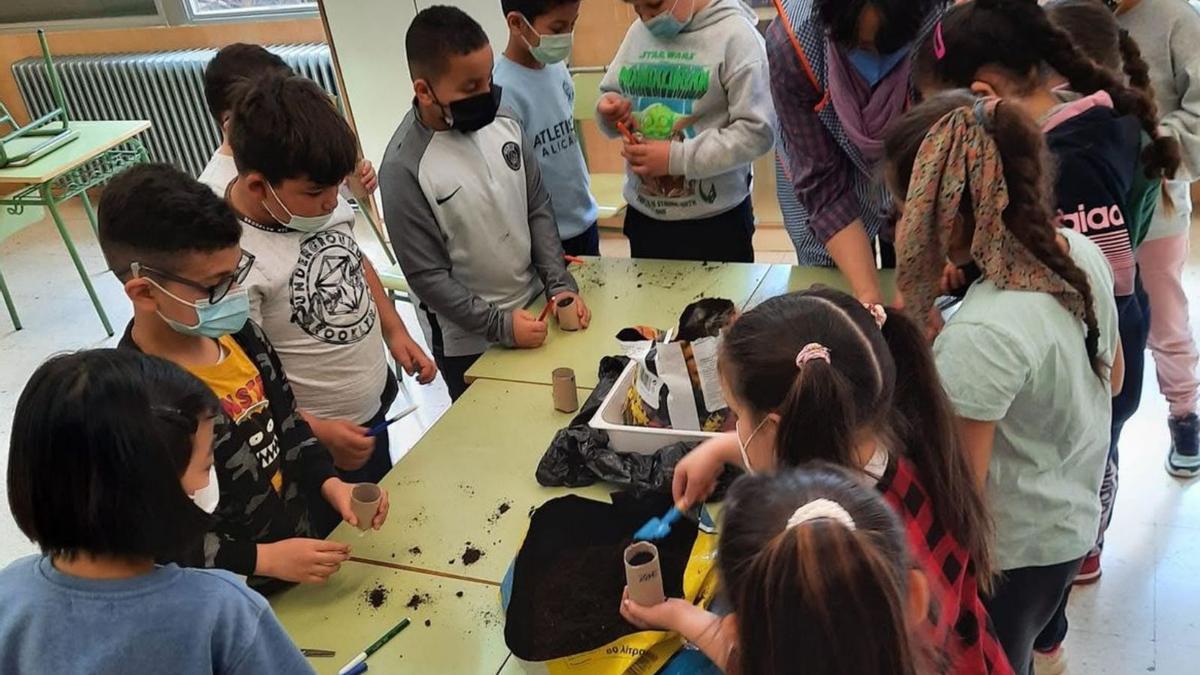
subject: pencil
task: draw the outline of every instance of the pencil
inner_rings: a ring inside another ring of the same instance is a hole
[[[617,122],[616,126],[626,141],[631,144],[637,144],[638,142],[637,138],[633,135],[627,126],[622,122]]]
[[[339,675],[346,675],[362,662],[389,642],[394,637],[406,628],[410,622],[409,618],[405,618],[379,639],[360,653],[339,671]]]

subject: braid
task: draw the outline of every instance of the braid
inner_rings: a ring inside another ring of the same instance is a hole
[[[1123,84],[1114,73],[1101,67],[1078,51],[1067,34],[1052,24],[1044,11],[1035,3],[1024,0],[984,0],[996,3],[997,8],[1006,8],[1020,23],[1033,29],[1034,40],[1048,65],[1068,80],[1070,88],[1077,93],[1086,94],[1104,91],[1110,95],[1118,113],[1135,115],[1142,128],[1154,141],[1143,150],[1142,159],[1150,177],[1170,178],[1175,175],[1181,161],[1179,147],[1174,141],[1160,137],[1158,129],[1157,111],[1153,100],[1144,92]]]
[[[1157,114],[1157,108],[1154,102],[1154,93],[1150,78],[1149,67],[1143,58],[1139,46],[1126,29],[1119,29],[1119,50],[1122,58],[1123,70],[1131,86],[1145,94],[1155,108],[1155,114]]]
[[[1001,153],[1010,201],[1003,214],[1004,224],[1024,246],[1052,271],[1070,284],[1084,298],[1085,346],[1094,373],[1103,378],[1106,366],[1099,357],[1099,330],[1093,293],[1087,276],[1061,248],[1057,240],[1058,231],[1048,197],[1053,191],[1050,172],[1045,169],[1051,164],[1039,130],[1011,106],[999,105],[995,111],[992,133]]]

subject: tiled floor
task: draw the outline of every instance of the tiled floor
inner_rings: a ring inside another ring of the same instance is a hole
[[[1181,675],[1200,672],[1200,485],[1171,479],[1161,467],[1168,442],[1165,423],[1167,411],[1150,368],[1141,409],[1126,428],[1122,453],[1121,489],[1104,559],[1104,576],[1098,584],[1074,593],[1070,613],[1072,624],[1068,646],[1071,674],[1122,675],[1146,672]],[[0,309],[0,462],[6,463],[11,418],[18,394],[30,373],[46,356],[66,350],[111,345],[115,341],[106,338],[53,227],[45,222],[27,229],[0,244],[0,262],[26,328],[16,332]],[[122,328],[130,318],[128,305],[115,278],[106,273],[95,240],[80,211],[68,209],[69,225],[114,325]],[[393,428],[393,446],[401,454],[448,406],[444,386],[439,383],[427,388],[412,385],[421,411]],[[0,484],[0,565],[34,549],[15,527],[9,514],[4,484]],[[759,262],[793,263],[795,259],[785,232],[766,227],[755,237]],[[628,244],[614,231],[606,231],[602,245],[605,255],[628,255]],[[1185,279],[1192,298],[1200,287],[1200,258],[1194,257]],[[360,240],[374,260],[384,259],[370,232],[362,230]],[[419,335],[410,306],[401,305],[402,316]]]

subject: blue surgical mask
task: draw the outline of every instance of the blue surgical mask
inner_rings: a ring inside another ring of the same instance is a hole
[[[526,24],[539,38],[539,46],[534,46],[522,36],[533,57],[542,64],[549,65],[561,62],[567,59],[572,51],[573,43],[573,33],[559,34],[539,34],[530,22],[522,17]]]
[[[867,83],[870,87],[874,87],[892,71],[910,53],[910,45],[906,45],[897,51],[882,55],[875,52],[859,49],[851,49],[847,51],[847,57],[851,64]]]
[[[293,214],[281,200],[268,181],[267,185],[275,200],[287,215],[287,220],[280,218],[271,210],[266,199],[262,203],[263,207],[282,225],[293,230],[306,233],[316,232],[324,229],[332,218],[333,212],[317,216],[298,216]]]
[[[692,8],[686,21],[681,21],[674,16],[674,11],[680,0],[676,0],[671,9],[643,22],[651,34],[660,39],[669,40],[681,33],[694,17],[694,0],[689,0],[692,4]]]
[[[185,335],[201,336],[216,339],[239,331],[245,324],[249,317],[249,304],[247,291],[244,287],[232,290],[217,303],[211,303],[206,299],[190,302],[176,296],[151,279],[146,279],[165,294],[180,303],[195,309],[197,316],[197,323],[191,326],[169,318],[158,311],[158,315],[174,330]]]

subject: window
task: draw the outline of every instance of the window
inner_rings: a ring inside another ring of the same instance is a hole
[[[314,12],[317,7],[317,0],[182,0],[190,16],[197,19],[211,19],[240,16],[306,14]]]

